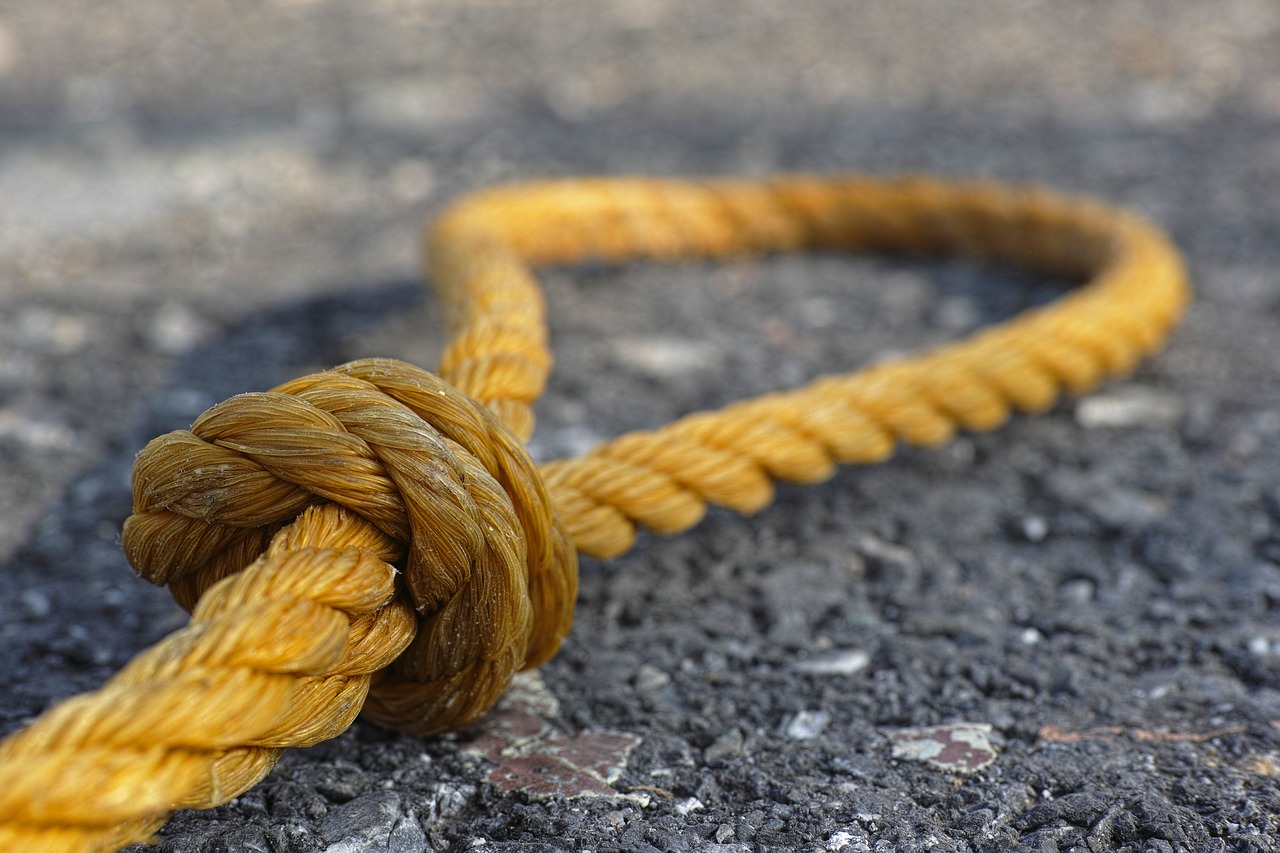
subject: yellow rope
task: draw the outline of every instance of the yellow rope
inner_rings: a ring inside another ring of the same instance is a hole
[[[149,837],[173,809],[211,807],[243,792],[271,769],[281,750],[337,736],[359,714],[415,734],[432,733],[473,721],[500,696],[516,670],[549,660],[569,630],[577,583],[576,550],[607,558],[630,548],[638,525],[671,534],[695,525],[711,502],[750,514],[770,502],[773,478],[813,483],[830,475],[836,464],[883,461],[899,441],[932,447],[962,429],[991,430],[1016,410],[1035,412],[1124,371],[1162,342],[1189,295],[1180,259],[1162,232],[1131,213],[1039,190],[923,179],[785,177],[763,181],[578,180],[494,189],[458,202],[439,219],[428,239],[430,275],[446,306],[451,336],[436,376],[398,361],[364,360],[221,403],[184,430],[156,439],[139,455],[134,474],[135,511],[124,530],[125,553],[142,576],[168,586],[193,615],[190,625],[139,656],[98,691],[65,701],[0,745],[0,851],[106,851]],[[535,467],[522,445],[533,431],[532,408],[551,369],[543,300],[529,267],[591,258],[668,260],[811,249],[965,254],[1089,279],[1073,294],[964,340],[893,362],[684,418],[660,430],[624,435],[577,459]]]

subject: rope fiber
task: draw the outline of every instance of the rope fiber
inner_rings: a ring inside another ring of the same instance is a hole
[[[430,279],[440,295],[451,334],[436,375],[400,361],[368,358],[217,404],[187,429],[154,439],[138,456],[133,476],[134,512],[123,529],[124,552],[142,577],[167,586],[192,615],[190,624],[139,655],[97,691],[66,700],[0,744],[0,851],[107,851],[150,838],[175,809],[212,807],[240,795],[271,770],[283,749],[336,737],[358,716],[420,736],[466,725],[494,704],[517,671],[550,660],[569,630],[577,586],[577,552],[611,558],[631,548],[638,526],[669,535],[696,525],[711,503],[752,514],[771,502],[773,481],[820,482],[839,464],[884,461],[899,443],[936,447],[960,430],[992,430],[1017,411],[1037,412],[1127,371],[1162,342],[1189,298],[1181,260],[1163,232],[1131,212],[1038,189],[932,179],[791,176],[762,180],[582,179],[494,188],[457,201],[438,219],[426,238]],[[1071,294],[958,342],[614,439],[575,459],[535,466],[524,447],[535,426],[532,409],[551,371],[543,297],[530,269],[539,265],[636,259],[664,261],[812,250],[964,255],[1087,280]]]

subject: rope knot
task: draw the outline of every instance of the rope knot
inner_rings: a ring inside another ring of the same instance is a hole
[[[169,585],[179,603],[190,609],[209,586],[241,570],[272,548],[272,540],[301,517],[323,507],[366,522],[367,547],[401,569],[401,589],[417,614],[417,634],[395,661],[376,677],[363,712],[380,723],[421,734],[453,728],[477,717],[499,697],[517,669],[540,665],[555,653],[570,627],[577,582],[576,551],[535,466],[520,440],[488,409],[429,372],[393,359],[366,359],[288,382],[268,392],[238,395],[204,412],[189,429],[156,438],[139,454],[133,473],[134,513],[124,526],[123,549],[138,573],[152,582]]]

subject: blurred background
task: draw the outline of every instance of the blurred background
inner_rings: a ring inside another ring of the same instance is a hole
[[[1249,114],[1264,122],[1280,118],[1280,8],[1270,1],[1069,3],[994,0],[977,6],[926,1],[781,3],[734,0],[556,0],[492,2],[271,0],[267,2],[130,0],[58,3],[9,0],[0,11],[0,250],[6,293],[84,289],[77,276],[90,262],[99,269],[123,243],[171,271],[166,287],[198,293],[215,279],[227,297],[259,298],[315,288],[316,268],[329,280],[413,268],[417,252],[405,236],[440,201],[471,186],[501,180],[586,172],[757,173],[783,169],[929,170],[1043,181],[1120,196],[1140,193],[1139,180],[1159,187],[1136,201],[1164,212],[1189,182],[1179,156],[1186,147],[1211,143],[1210,130],[1226,115]],[[153,291],[152,281],[122,271],[97,282],[122,296]],[[1276,146],[1271,133],[1250,140],[1220,139],[1219,169],[1232,167],[1238,145]],[[243,273],[269,262],[270,282]]]

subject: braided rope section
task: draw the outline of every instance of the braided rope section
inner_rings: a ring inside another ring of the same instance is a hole
[[[550,364],[541,297],[527,265],[635,258],[666,260],[814,249],[925,254],[955,253],[1089,280],[1066,297],[965,340],[847,375],[822,378],[803,388],[735,404],[719,412],[694,414],[656,431],[627,434],[576,459],[551,463],[541,468],[556,506],[581,551],[596,557],[617,556],[632,547],[637,525],[669,535],[699,522],[709,502],[750,514],[771,502],[773,478],[811,484],[830,476],[838,463],[871,463],[887,459],[898,442],[935,447],[960,429],[987,430],[1003,424],[1014,410],[1042,412],[1065,392],[1080,394],[1132,369],[1138,359],[1160,345],[1190,296],[1180,256],[1161,231],[1133,213],[1043,190],[920,178],[891,179],[783,177],[765,181],[671,181],[604,179],[501,188],[471,196],[442,216],[428,241],[433,281],[443,297],[454,334],[440,366],[443,377],[504,413],[523,435],[533,432],[532,404],[545,384]]]
[[[0,745],[0,850],[106,851],[149,837],[174,809],[210,807],[238,795],[271,770],[282,749],[335,737],[361,712],[378,722],[420,735],[466,724],[495,702],[516,670],[549,660],[569,630],[576,591],[576,549],[606,557],[630,548],[638,525],[671,534],[694,525],[712,502],[749,514],[769,503],[774,478],[811,483],[830,475],[837,463],[870,463],[889,457],[897,443],[938,445],[959,429],[994,429],[1015,410],[1041,411],[1065,392],[1083,393],[1160,344],[1188,297],[1180,258],[1161,232],[1133,214],[1043,191],[931,180],[791,177],[762,181],[581,180],[490,190],[459,202],[442,216],[428,238],[431,277],[447,310],[451,338],[436,376],[398,361],[363,360],[220,403],[186,429],[154,440],[139,456],[134,473],[135,512],[124,528],[124,551],[143,578],[165,584],[192,613],[192,623],[142,654],[99,690],[62,703]],[[535,427],[532,408],[551,370],[543,300],[530,266],[583,260],[676,259],[806,249],[966,254],[1090,279],[1072,295],[955,344],[618,438],[579,458],[535,467],[522,446]]]
[[[0,746],[0,849],[11,851],[110,850],[146,838],[177,808],[206,808],[221,804],[253,785],[273,767],[284,747],[319,742],[348,727],[360,710],[373,675],[393,662],[414,636],[414,613],[395,597],[395,570],[377,555],[392,556],[383,537],[369,535],[367,526],[336,510],[313,508],[275,536],[267,553],[236,576],[210,589],[194,610],[190,624],[138,656],[99,690],[65,701]]]

